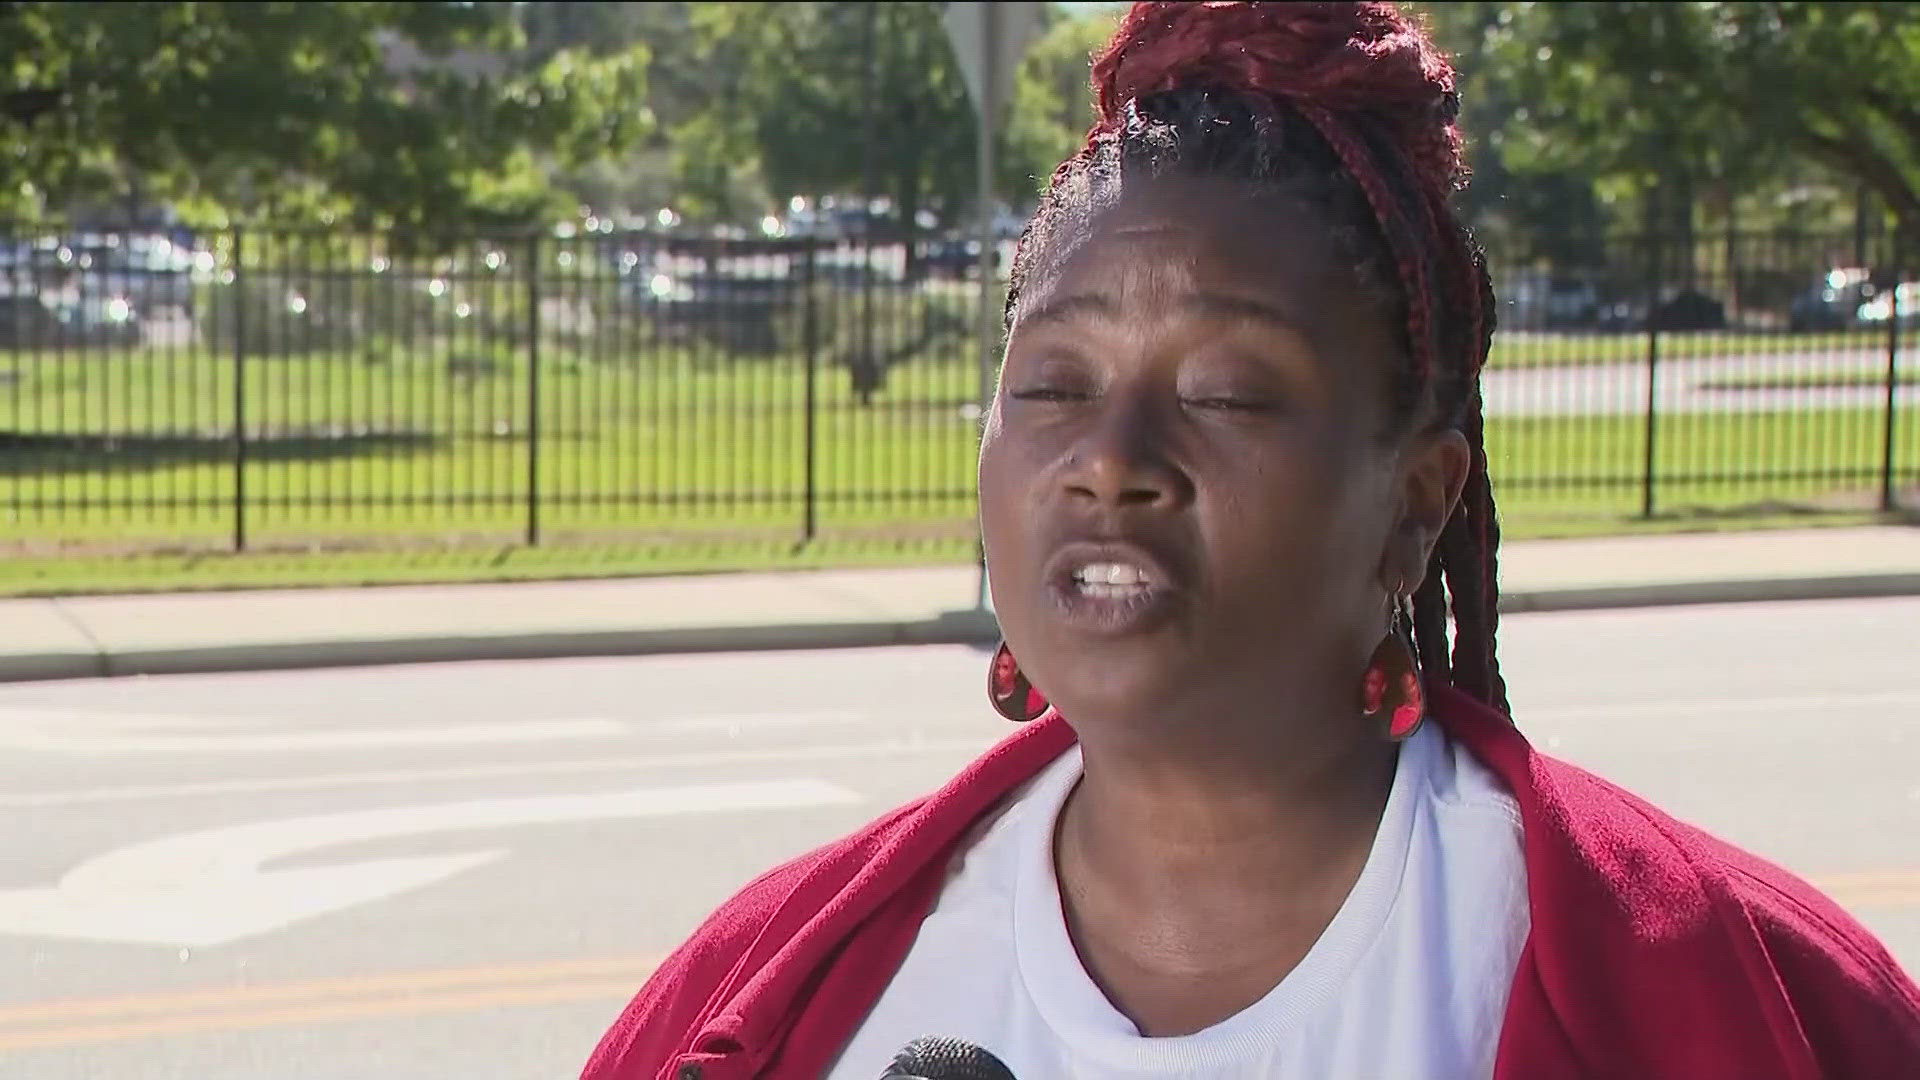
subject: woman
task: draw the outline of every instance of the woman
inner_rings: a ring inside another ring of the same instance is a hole
[[[1591,775],[1535,753],[1509,722],[1495,652],[1495,524],[1477,384],[1494,325],[1488,275],[1446,201],[1463,176],[1451,70],[1419,30],[1390,4],[1139,3],[1093,66],[1100,118],[1085,147],[1056,171],[1014,265],[1004,365],[980,455],[981,520],[1004,645],[988,675],[990,700],[1024,727],[938,792],[755,881],[711,918],[644,988],[586,1066],[589,1080],[875,1077],[916,1036],[950,1035],[986,1048],[1022,1077],[1887,1077],[1920,1075],[1920,993],[1865,930],[1799,880],[1689,828]]]

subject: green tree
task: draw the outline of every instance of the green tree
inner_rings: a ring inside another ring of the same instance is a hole
[[[672,132],[688,194],[715,216],[738,218],[761,209],[739,205],[748,179],[771,201],[833,193],[866,193],[890,198],[896,228],[910,229],[922,209],[944,223],[956,222],[974,193],[974,122],[967,92],[942,24],[942,4],[926,2],[795,2],[767,5],[692,3],[698,63],[711,81],[706,103]],[[1058,103],[1031,110],[1017,99],[1011,121],[1003,126],[998,185],[1001,196],[1028,202],[1057,160],[1062,141]],[[1039,93],[1044,79],[1021,79],[1021,88]]]
[[[1503,266],[1536,262],[1568,269],[1591,268],[1603,260],[1609,218],[1590,169],[1563,162],[1547,164],[1521,156],[1529,167],[1517,168],[1508,163],[1508,143],[1530,140],[1528,111],[1502,66],[1503,57],[1481,46],[1510,5],[1491,1],[1418,4],[1438,44],[1453,56],[1462,100],[1461,123],[1468,136],[1467,158],[1473,174],[1471,186],[1458,197],[1457,207],[1482,241],[1501,256]]]
[[[71,3],[0,3],[0,210],[25,218],[91,203],[172,204],[208,224],[232,217],[334,220],[425,229],[519,224],[545,217],[554,209],[540,162],[585,163],[633,145],[648,129],[643,47],[598,56],[585,49],[557,49],[527,63],[517,5],[498,3]]]
[[[529,63],[542,64],[559,51],[578,48],[597,56],[617,55],[642,46],[648,54],[646,108],[653,121],[647,134],[634,145],[584,163],[554,163],[548,172],[555,187],[601,215],[644,214],[680,201],[673,142],[667,136],[697,112],[709,93],[717,92],[717,80],[696,60],[689,4],[675,0],[635,3],[618,0],[549,0],[521,5]]]
[[[1095,10],[1056,20],[1032,46],[1017,75],[1009,124],[1011,142],[1026,149],[1032,165],[1044,171],[1080,147],[1095,118],[1090,80],[1091,56],[1109,40],[1123,12],[1121,7],[1108,10]],[[1038,192],[1048,178],[1047,170],[1029,177],[1032,192]]]
[[[1907,224],[1920,224],[1920,50],[1920,6],[1903,3],[1785,2],[1502,3],[1479,41],[1514,108],[1505,160],[1517,168],[1577,168],[1644,194],[1648,224],[1686,227],[1701,196],[1715,197],[1731,209],[1736,194],[1780,173],[1793,156],[1817,161],[1847,180],[1867,185]]]

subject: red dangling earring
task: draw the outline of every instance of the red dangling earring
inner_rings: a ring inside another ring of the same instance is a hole
[[[1036,719],[1049,709],[1049,704],[1043,695],[1029,683],[1004,640],[996,650],[989,668],[988,687],[989,698],[996,711],[1008,720],[1021,723]]]
[[[1385,714],[1387,737],[1393,741],[1404,741],[1418,730],[1425,717],[1424,691],[1419,661],[1411,639],[1411,617],[1405,611],[1405,598],[1396,592],[1389,629],[1375,649],[1362,680],[1360,702],[1362,715],[1372,718]]]

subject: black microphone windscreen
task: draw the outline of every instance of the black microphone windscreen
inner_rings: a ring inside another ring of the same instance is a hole
[[[881,1080],[1016,1080],[1011,1070],[992,1053],[974,1044],[955,1038],[929,1036],[913,1040],[897,1054],[892,1065]]]

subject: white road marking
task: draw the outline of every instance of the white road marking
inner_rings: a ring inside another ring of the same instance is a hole
[[[655,754],[550,761],[494,763],[426,769],[387,770],[151,785],[135,785],[0,795],[0,809],[36,809],[164,799],[293,792],[369,786],[399,785],[609,772],[648,771],[924,755],[970,755],[983,752],[994,742],[991,732],[979,737],[723,751],[667,755]]]
[[[175,947],[210,947],[281,929],[293,923],[432,884],[506,855],[502,850],[371,860],[288,870],[262,870],[269,861],[342,844],[429,833],[633,818],[842,805],[859,802],[857,793],[813,778],[773,781],[641,788],[597,794],[485,800],[408,806],[264,821],[171,835],[113,850],[77,865],[55,887],[0,891],[0,933]]]
[[[291,730],[284,721],[239,718],[212,718],[0,707],[0,748],[78,755],[180,753],[266,753],[504,744],[615,738],[632,733],[626,723],[600,718],[536,720],[399,727]]]

